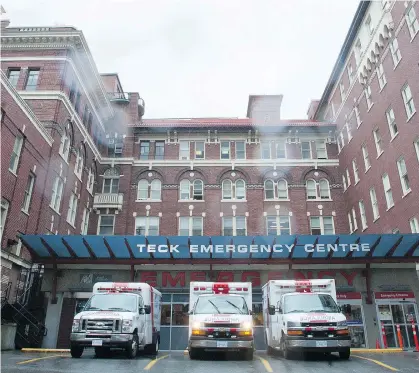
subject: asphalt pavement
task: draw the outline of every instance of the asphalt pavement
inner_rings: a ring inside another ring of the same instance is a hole
[[[339,359],[338,355],[316,355],[305,357],[296,357],[292,360],[286,360],[279,356],[268,356],[263,352],[256,353],[253,361],[247,361],[237,358],[233,355],[215,354],[208,354],[200,360],[190,360],[189,356],[181,352],[167,352],[161,351],[156,358],[139,355],[135,360],[127,360],[121,353],[113,352],[109,358],[96,358],[93,350],[86,350],[81,359],[72,359],[68,353],[25,353],[18,351],[1,352],[1,372],[6,373],[38,372],[65,373],[126,373],[131,372],[180,373],[269,373],[273,372],[284,373],[379,373],[388,372],[419,373],[419,353],[410,352],[392,353],[352,353],[351,358],[346,361]]]

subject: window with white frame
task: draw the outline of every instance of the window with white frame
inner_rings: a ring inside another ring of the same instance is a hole
[[[352,162],[353,171],[354,175],[354,181],[356,185],[359,181],[360,181],[358,168],[357,164],[356,159],[353,159]]]
[[[302,141],[301,143],[301,147],[302,159],[312,159],[311,148],[311,142],[309,141]]]
[[[417,18],[415,10],[413,5],[413,3],[411,7],[407,13],[406,17],[407,23],[411,38],[413,39],[416,34],[418,33],[419,29],[419,22]]]
[[[362,230],[365,230],[367,227],[367,221],[365,207],[363,200],[360,200],[359,202],[359,206],[361,221]]]
[[[347,133],[348,141],[349,142],[351,141],[353,137],[352,134],[351,130],[350,125],[349,123],[345,123],[347,124],[345,125]]]
[[[156,217],[144,216],[142,217],[136,217],[135,220],[135,235],[150,236],[158,236],[159,234],[159,217]]]
[[[341,145],[342,149],[345,145],[344,136],[343,131],[341,131],[339,137],[340,137]]]
[[[220,159],[230,159],[230,141],[221,141],[220,144]]]
[[[159,179],[155,179],[150,182],[150,184],[147,179],[142,179],[138,181],[137,192],[137,200],[149,200],[160,201],[161,199],[161,182]]]
[[[18,168],[19,162],[20,157],[23,144],[23,138],[21,135],[17,135],[15,139],[13,148],[9,164],[9,170],[14,173],[16,173]]]
[[[349,170],[347,167],[345,171],[346,172],[346,176],[348,188],[351,184],[351,180]]]
[[[395,118],[395,116],[394,112],[392,108],[389,108],[386,112],[386,116],[389,127],[390,133],[392,138],[393,138],[398,134],[398,130]]]
[[[416,112],[412,94],[410,88],[410,86],[406,84],[403,88],[402,91],[402,95],[405,107],[406,112],[408,119]]]
[[[76,194],[74,193],[72,193],[70,197],[69,204],[69,206],[67,214],[67,222],[74,226],[76,217],[78,202],[78,198]]]
[[[381,155],[383,153],[383,149],[382,140],[379,130],[380,129],[376,129],[373,131],[373,135],[375,143],[377,155],[377,157]]]
[[[246,221],[246,217],[242,216],[235,216],[231,217],[223,217],[222,220],[222,230],[223,236],[246,236],[247,234]]]
[[[310,219],[310,226],[311,234],[314,235],[334,235],[335,233],[333,217],[331,216],[311,216]]]
[[[99,215],[98,224],[98,235],[114,235],[114,231],[115,215]]]
[[[394,201],[393,199],[391,186],[390,181],[388,174],[383,174],[382,177],[383,186],[384,190],[387,208],[388,209],[390,209],[393,205],[394,207]]]
[[[344,83],[341,81],[339,84],[341,99],[343,101],[344,101],[345,91]]]
[[[182,140],[180,141],[179,142],[179,159],[182,160],[189,160],[190,158],[190,143],[191,142]]]
[[[330,192],[330,188],[328,180],[324,179],[320,179],[318,183],[317,184],[315,180],[311,179],[310,179],[306,181],[307,200],[314,199],[314,200],[323,199],[330,199],[331,197]]]
[[[276,236],[281,235],[289,235],[291,234],[290,223],[290,217],[287,215],[283,216],[279,215],[275,216],[267,216],[266,219],[266,227],[267,235],[272,235]]]
[[[357,62],[358,63],[359,63],[362,56],[363,51],[362,48],[361,40],[358,38],[355,45],[355,55]]]
[[[271,159],[271,144],[269,141],[268,141],[261,142],[261,146],[260,144],[261,150],[261,159]]]
[[[349,231],[351,234],[354,230],[353,231],[353,226],[352,222],[351,215],[350,213],[347,214],[349,226]]]
[[[391,41],[390,45],[390,49],[393,61],[395,67],[397,66],[401,59],[401,54],[398,43],[396,37]]]
[[[67,162],[69,153],[71,140],[70,136],[68,133],[67,129],[64,129],[64,131],[61,137],[60,145],[59,149],[59,153]]]
[[[357,126],[358,128],[361,124],[361,120],[360,116],[359,107],[357,106],[355,106],[354,109],[356,120]]]
[[[287,158],[286,153],[286,141],[284,140],[280,140],[276,142],[276,158],[279,159],[283,159]]]
[[[235,158],[238,160],[242,160],[246,159],[246,145],[245,141],[236,141],[235,144]]]
[[[81,226],[81,235],[87,235],[88,231],[88,229],[90,213],[89,209],[86,206],[83,211]]]
[[[267,180],[266,180],[264,184],[265,198],[267,200],[284,199],[288,199],[288,185],[286,180],[282,179],[275,181],[269,179]]]
[[[180,182],[180,194],[179,196],[180,200],[203,200],[204,198],[203,192],[204,190],[204,185],[203,181],[198,179],[193,181],[190,181],[185,179]]]
[[[316,147],[317,159],[327,159],[327,153],[326,142],[323,140],[316,140],[315,145],[316,143]]]
[[[370,193],[370,197],[373,214],[374,221],[379,218],[379,211],[378,202],[375,190],[374,188],[371,188],[369,192]]]
[[[350,84],[352,83],[353,79],[353,69],[352,64],[348,64],[347,68],[347,72]]]
[[[372,101],[371,92],[371,87],[369,84],[365,89],[365,95],[367,104],[367,108],[370,109],[373,103]]]
[[[33,190],[35,182],[35,175],[31,173],[29,175],[24,193],[24,197],[22,209],[24,212],[29,213],[29,210],[33,193]]]
[[[2,197],[1,204],[1,209],[0,232],[0,241],[1,241],[4,230],[6,220],[8,212],[9,206],[9,201],[3,198]]]
[[[408,175],[405,161],[403,157],[401,157],[397,162],[397,166],[399,174],[401,184],[403,192],[404,195],[411,191],[409,182],[409,178]]]
[[[416,153],[416,155],[419,162],[419,138],[414,141],[414,146]]]
[[[54,182],[53,187],[51,201],[50,205],[55,211],[59,212],[60,208],[63,190],[64,185],[63,180],[59,177],[57,176]]]
[[[340,134],[338,137],[337,135],[337,140],[338,152],[340,153],[342,149],[342,147],[343,147],[341,143],[341,139]]]
[[[203,217],[198,217],[189,216],[185,217],[179,217],[179,236],[203,236]]]
[[[371,165],[367,148],[365,144],[361,147],[362,151],[364,163],[365,172],[367,172]]]
[[[245,200],[246,194],[246,188],[244,180],[240,179],[233,182],[231,180],[227,179],[222,182],[222,199],[225,200]]]
[[[83,178],[82,177],[82,172],[84,164],[84,155],[83,150],[81,147],[77,152],[76,157],[76,161],[75,165],[74,172],[79,179]]]
[[[419,222],[417,218],[415,217],[414,217],[409,220],[409,222],[410,228],[412,233],[419,233]]]
[[[344,174],[343,173],[342,178],[344,190],[345,192],[347,188],[347,184],[346,179]]]
[[[374,28],[372,22],[370,14],[367,18],[366,23],[365,21],[365,26],[369,34],[372,34],[374,30]]]
[[[383,89],[386,84],[386,77],[384,71],[384,69],[382,64],[383,63],[379,64],[376,70],[377,70],[377,76],[380,89]]]
[[[200,160],[206,159],[205,158],[205,142],[203,141],[196,141],[195,144],[195,159]]]
[[[120,175],[118,170],[114,168],[110,168],[105,171],[104,176],[102,189],[102,193],[111,194],[118,193],[119,189],[119,187]]]
[[[352,208],[352,215],[353,221],[354,231],[358,229],[357,220],[355,208]]]
[[[88,175],[88,177],[86,187],[89,193],[92,194],[93,192],[94,183],[95,181],[95,177],[94,172],[92,168],[89,168]]]
[[[140,159],[143,160],[148,160],[150,155],[150,141],[140,141]]]

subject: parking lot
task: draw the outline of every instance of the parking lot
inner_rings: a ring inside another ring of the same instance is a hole
[[[408,352],[402,353],[353,353],[349,361],[340,361],[337,355],[323,356],[309,356],[305,358],[296,358],[292,360],[285,360],[280,356],[267,356],[264,352],[256,353],[254,361],[245,361],[221,354],[209,354],[201,360],[190,360],[189,356],[181,352],[160,352],[157,358],[153,358],[139,355],[135,360],[128,360],[122,355],[116,352],[108,358],[101,359],[96,358],[92,350],[87,350],[81,359],[72,359],[68,353],[23,353],[19,351],[2,352],[1,371],[5,373],[30,372],[77,373],[84,372],[92,373],[141,372],[170,373],[175,372],[186,373],[212,373],[216,372],[247,373],[283,372],[288,373],[364,373],[362,372],[377,373],[397,371],[405,373],[419,373],[419,353]]]

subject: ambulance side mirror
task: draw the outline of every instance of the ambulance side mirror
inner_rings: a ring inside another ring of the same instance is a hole
[[[270,316],[271,315],[275,315],[275,306],[269,306],[268,311]]]
[[[145,314],[151,314],[151,306],[149,305],[145,305],[144,308]]]

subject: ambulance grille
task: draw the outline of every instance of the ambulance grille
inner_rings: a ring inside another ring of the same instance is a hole
[[[203,325],[207,328],[240,328],[240,323],[206,323]]]
[[[83,324],[86,328],[86,332],[110,333],[119,331],[120,325],[120,320],[106,319],[97,319],[93,320],[83,320]]]

